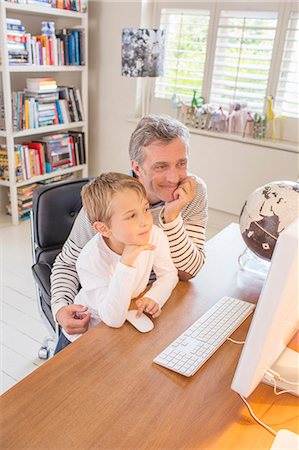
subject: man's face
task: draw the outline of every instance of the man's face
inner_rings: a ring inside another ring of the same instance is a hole
[[[179,138],[177,138],[168,143],[157,141],[143,148],[145,159],[143,163],[139,166],[132,160],[132,166],[140,181],[146,189],[147,197],[150,203],[155,203],[159,201],[171,202],[173,199],[173,194],[182,180],[187,177],[187,166],[188,160],[186,144]]]

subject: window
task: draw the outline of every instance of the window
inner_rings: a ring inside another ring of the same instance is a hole
[[[207,40],[209,21],[209,11],[201,11],[166,9],[162,9],[161,16],[161,28],[166,30],[165,74],[165,76],[157,79],[155,90],[155,96],[161,98],[170,99],[174,93],[178,94],[182,100],[190,100],[192,97],[192,91],[197,89],[199,97],[201,95],[203,82],[206,56]]]
[[[298,117],[298,97],[299,85],[298,81],[299,75],[298,65],[299,57],[299,14],[296,12],[291,12],[287,30],[282,61],[281,63],[279,80],[277,93],[275,99],[275,109],[284,114],[291,117]]]
[[[250,109],[259,112],[263,112],[264,98],[266,94],[277,22],[277,12],[271,12],[221,11],[218,25],[216,46],[211,88],[210,102],[226,106],[235,102],[247,104]]]
[[[190,104],[195,89],[198,97],[203,96],[205,102],[221,105],[227,110],[232,103],[246,104],[251,111],[261,113],[266,111],[265,99],[266,95],[273,95],[275,110],[292,119],[298,117],[299,65],[299,14],[294,2],[281,1],[275,2],[263,1],[259,3],[246,4],[239,2],[238,10],[231,10],[231,3],[199,2],[201,10],[188,9],[187,3],[183,9],[167,7],[166,2],[160,9],[161,28],[166,29],[165,76],[155,79],[155,88],[151,103],[151,112],[162,112],[173,115],[175,103],[169,101],[175,92],[185,103]],[[290,129],[289,122],[283,122],[287,125],[285,129]]]

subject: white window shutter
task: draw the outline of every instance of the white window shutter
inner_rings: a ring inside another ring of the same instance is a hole
[[[190,101],[193,94],[193,90],[197,90],[198,96],[201,96],[206,56],[207,40],[210,14],[209,11],[199,10],[190,10],[162,9],[160,28],[166,30],[165,72],[165,76],[157,78],[155,86],[155,97],[170,99],[175,92],[183,101]]]
[[[274,41],[277,23],[277,12],[249,11],[233,11],[221,10],[217,31],[216,48],[214,62],[210,102],[227,107],[229,104],[237,102],[243,104],[247,104],[250,109],[259,112],[263,110],[268,81]]]
[[[298,117],[299,113],[298,106],[298,99],[299,83],[298,84],[299,73],[299,16],[298,12],[291,12],[290,14],[284,47],[284,50],[280,70],[279,80],[277,92],[275,98],[275,109],[284,115],[292,117]]]

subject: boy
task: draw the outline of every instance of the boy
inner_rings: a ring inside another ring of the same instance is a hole
[[[144,187],[137,179],[120,173],[109,173],[101,175],[82,188],[82,198],[83,206],[90,221],[97,233],[85,246],[79,256],[76,266],[82,288],[75,298],[75,303],[88,307],[88,314],[91,314],[90,327],[94,326],[101,321],[112,327],[121,327],[125,321],[131,299],[140,295],[147,285],[152,268],[156,275],[156,280],[147,292],[145,296],[136,301],[139,317],[143,311],[155,318],[160,315],[162,307],[170,295],[178,280],[177,270],[171,260],[168,241],[162,230],[154,225]],[[75,334],[68,335],[63,329],[55,353],[59,351],[81,335]]]

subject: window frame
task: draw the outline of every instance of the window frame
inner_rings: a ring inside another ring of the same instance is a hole
[[[289,17],[292,11],[298,11],[298,7],[295,2],[285,2],[281,0],[278,2],[265,2],[257,3],[253,2],[250,6],[244,3],[228,2],[211,3],[200,0],[196,2],[187,2],[179,5],[175,2],[159,1],[156,5],[154,16],[154,26],[158,28],[160,25],[161,9],[192,10],[198,9],[210,11],[210,22],[207,39],[207,46],[206,51],[208,56],[206,60],[203,77],[202,93],[197,94],[202,95],[206,102],[209,102],[211,93],[213,71],[216,47],[218,26],[221,12],[222,10],[241,11],[272,11],[277,12],[277,27],[274,40],[272,54],[273,55],[270,66],[268,79],[265,96],[271,95],[276,96],[278,87],[280,72]],[[150,112],[163,113],[174,115],[175,111],[172,107],[169,99],[155,97],[155,79],[153,78],[146,84],[150,101]],[[264,102],[263,113],[266,113],[266,102]],[[284,117],[289,118],[289,116]]]

